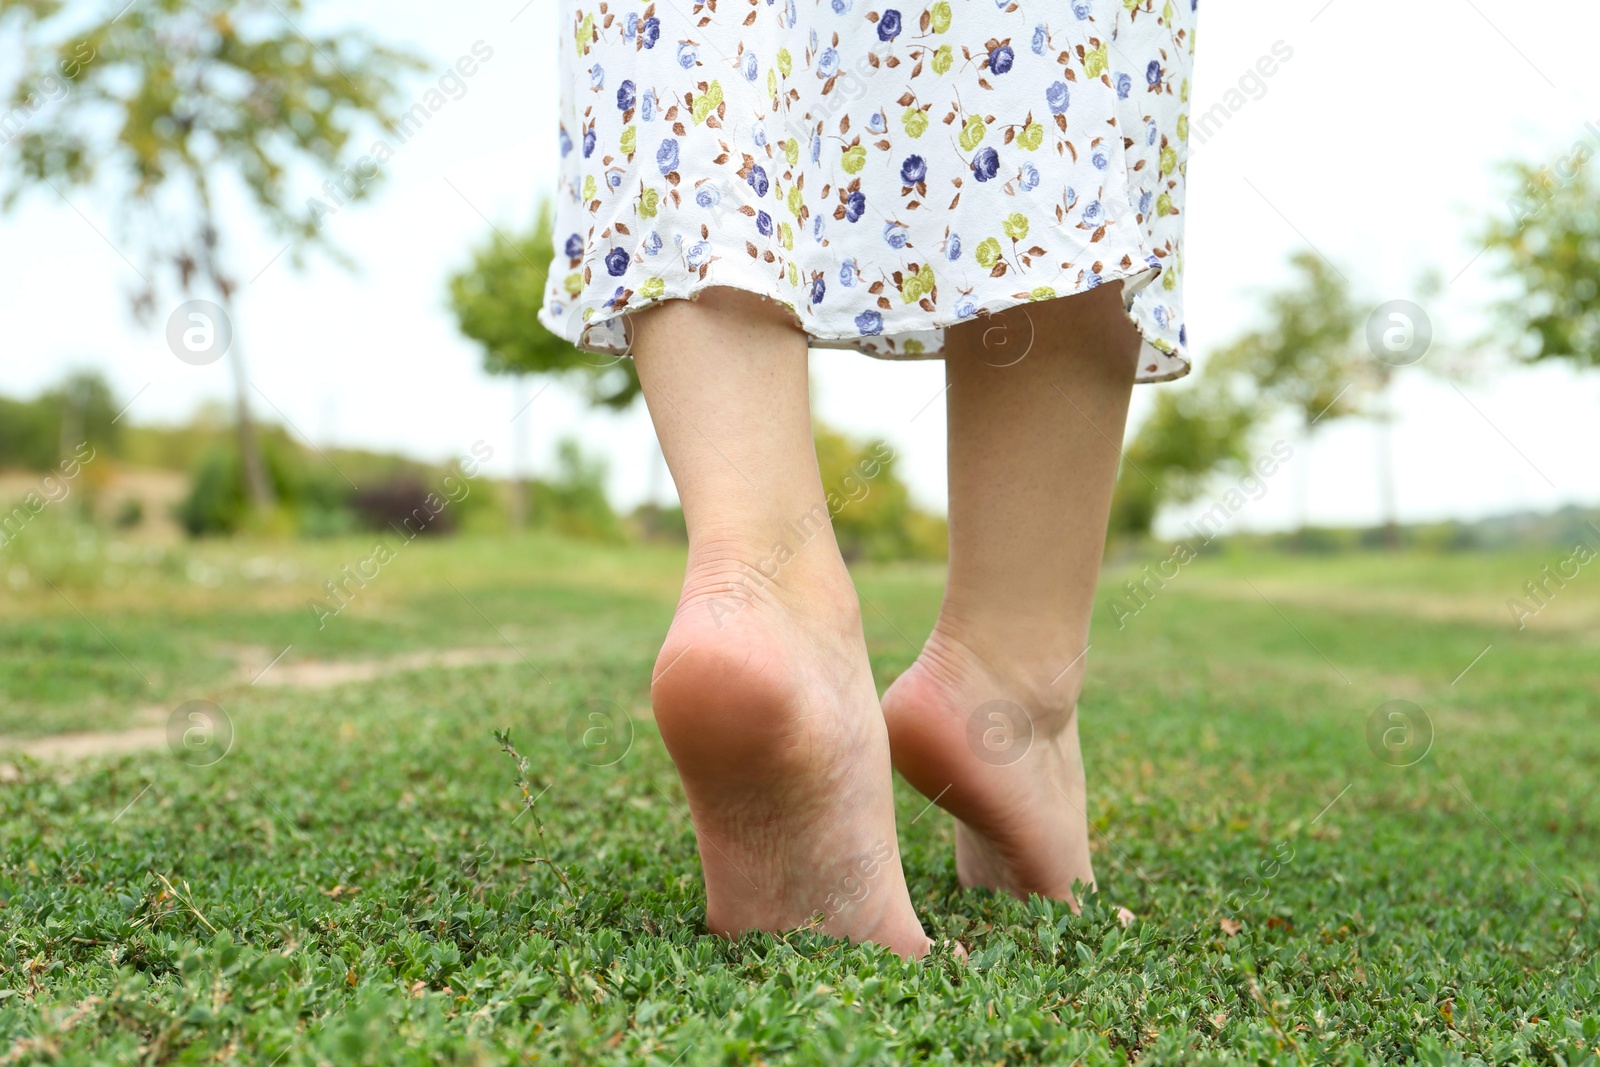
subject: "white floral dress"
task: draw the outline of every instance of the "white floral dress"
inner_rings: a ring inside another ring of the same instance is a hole
[[[937,355],[947,326],[1019,304],[1073,294],[1119,279],[1130,317],[1145,339],[1138,379],[1169,380],[1188,371],[1181,299],[1183,199],[1196,0],[561,0],[561,192],[556,205],[555,257],[540,319],[549,329],[588,350],[626,352],[625,315],[650,304],[728,285],[782,302],[819,347],[851,347],[891,359]]]

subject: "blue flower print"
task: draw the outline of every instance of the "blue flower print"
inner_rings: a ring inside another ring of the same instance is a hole
[[[605,258],[605,263],[608,274],[613,277],[620,277],[627,271],[631,258],[625,250],[618,248],[612,248]]]
[[[846,288],[852,288],[857,284],[858,272],[854,260],[847,260],[841,265],[839,276],[840,284]]]
[[[887,9],[883,13],[878,23],[877,33],[880,40],[886,42],[892,42],[902,31],[902,20],[900,12],[894,9]]]
[[[680,156],[678,142],[671,137],[663,140],[658,150],[656,158],[661,174],[665,176],[672,173],[679,168]]]
[[[625,41],[632,41],[636,39],[638,33],[640,21],[638,13],[629,13],[625,18],[624,22],[623,35]]]
[[[883,321],[882,314],[875,310],[868,310],[858,315],[855,320],[855,324],[862,336],[871,336],[881,334],[883,327]]]
[[[765,196],[769,187],[769,180],[765,169],[759,165],[755,165],[746,180],[758,197]]]
[[[758,59],[754,51],[747,51],[744,56],[742,67],[742,71],[746,80],[753,83],[757,80],[759,69]]]
[[[853,4],[853,0],[831,0],[831,7],[834,13],[840,15],[844,15],[849,13]]]
[[[576,233],[570,235],[564,246],[565,253],[569,259],[575,259],[580,257],[583,253],[584,246],[581,236]]]
[[[559,129],[558,143],[560,155],[564,157],[570,153],[574,146],[572,140],[564,126]]]
[[[1091,6],[1088,0],[1074,0],[1072,10],[1075,17],[1081,21],[1089,20],[1091,12]]]
[[[1152,88],[1156,88],[1161,84],[1162,78],[1162,69],[1159,61],[1155,60],[1151,60],[1146,71],[1146,77],[1148,85]]]
[[[1067,111],[1070,101],[1070,93],[1067,84],[1063,81],[1056,81],[1049,86],[1046,91],[1046,100],[1052,113],[1061,115]]]
[[[1041,176],[1037,168],[1031,162],[1025,162],[1021,167],[1020,188],[1024,191],[1031,191],[1040,185]]]
[[[989,53],[989,67],[991,74],[1002,75],[1010,71],[1014,63],[1014,51],[1010,45],[999,45]]]
[[[1116,74],[1115,83],[1116,91],[1119,99],[1127,99],[1131,93],[1133,84],[1132,79],[1126,72]]]
[[[699,64],[698,51],[695,45],[688,41],[681,41],[678,46],[677,55],[677,63],[685,70],[692,69]]]
[[[903,225],[896,222],[889,222],[884,228],[884,239],[889,246],[897,250],[905,248],[909,238],[909,230]]]
[[[663,241],[658,231],[652,230],[647,237],[643,247],[646,255],[653,256],[657,254],[663,246]]]
[[[699,187],[695,194],[695,202],[699,207],[709,209],[715,207],[721,202],[721,193],[714,183],[708,182]]]
[[[617,92],[617,110],[626,111],[633,109],[637,102],[636,87],[635,82],[630,79],[622,82],[619,86]]]
[[[643,20],[639,29],[639,42],[646,49],[652,49],[659,40],[660,32],[660,23],[658,18],[652,16]]]
[[[1105,147],[1097,147],[1091,155],[1091,162],[1096,169],[1104,171],[1109,168],[1109,158]]]
[[[819,77],[829,78],[838,72],[840,64],[840,56],[835,48],[829,47],[819,57],[817,69]]]
[[[997,151],[991,147],[985,147],[977,152],[973,158],[971,168],[976,180],[984,182],[994,178],[998,172],[999,161]]]
[[[773,223],[770,214],[765,211],[758,211],[756,217],[756,223],[758,232],[764,236],[771,236],[773,232]]]
[[[1042,23],[1035,27],[1031,43],[1031,50],[1036,55],[1042,55],[1047,45],[1048,39],[1048,32],[1046,28]]]
[[[604,86],[604,68],[599,64],[595,64],[590,70],[591,87],[596,90],[601,90]]]
[[[713,247],[709,241],[699,241],[685,252],[687,265],[692,269],[697,269],[708,261],[712,255]]]
[[[924,159],[918,155],[910,155],[904,162],[901,169],[901,178],[904,186],[914,186],[925,181],[927,176],[927,167]]]
[[[887,132],[887,118],[883,110],[875,111],[869,118],[868,123],[868,128],[870,132],[876,135],[880,135]]]
[[[970,318],[976,314],[978,309],[976,304],[970,299],[962,299],[956,304],[955,311],[957,317],[963,319]]]
[[[588,158],[592,155],[596,147],[597,142],[595,130],[591,128],[585,131],[583,139],[583,157]]]
[[[1082,213],[1082,218],[1085,223],[1094,226],[1099,225],[1104,219],[1104,211],[1102,203],[1097,199],[1086,205]]]
[[[811,296],[811,304],[816,305],[822,303],[826,289],[825,279],[819,275],[813,281]]]
[[[848,194],[846,201],[846,220],[851,223],[858,222],[865,212],[866,202],[865,195],[857,190]]]
[[[648,122],[653,121],[655,114],[655,96],[653,90],[647,90],[640,99],[640,107],[641,117],[643,121]]]
[[[946,251],[947,258],[953,262],[958,261],[961,255],[962,247],[961,239],[958,234],[952,233],[949,237],[947,242]]]

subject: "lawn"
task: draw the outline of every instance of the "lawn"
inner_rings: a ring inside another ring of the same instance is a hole
[[[915,904],[935,939],[959,938],[972,955],[913,963],[805,933],[726,942],[707,936],[693,837],[673,770],[648,715],[648,671],[674,601],[682,554],[670,548],[607,549],[533,538],[409,543],[321,625],[307,602],[371,552],[368,543],[210,544],[165,552],[42,538],[0,569],[0,733],[13,751],[59,731],[164,730],[175,708],[222,709],[174,730],[178,744],[60,763],[0,752],[0,1063],[748,1063],[1600,1063],[1600,923],[1593,908],[1600,868],[1600,577],[1583,571],[1519,631],[1505,602],[1561,555],[1204,558],[1132,601],[1121,585],[1157,559],[1115,563],[1100,596],[1082,716],[1101,891],[1078,916],[1049,901],[1023,903],[956,885],[949,818],[899,783],[900,843]],[[879,686],[910,664],[940,602],[937,566],[857,566]],[[537,805],[527,814],[497,728],[528,758]],[[454,666],[417,657],[428,650],[466,650]],[[1139,915],[1126,930],[1113,917],[1119,904]],[[379,665],[339,683],[348,662]]]

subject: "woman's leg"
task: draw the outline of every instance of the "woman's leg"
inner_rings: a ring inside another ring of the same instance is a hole
[[[1074,881],[1093,882],[1087,830],[1085,778],[1078,742],[1076,707],[1084,673],[1091,610],[1140,341],[1121,308],[1120,285],[1106,285],[1086,294],[1020,308],[950,330],[947,347],[950,547],[949,579],[940,617],[917,662],[893,684],[883,700],[897,769],[915,786],[957,817],[957,871],[963,884],[1071,901]]]
[[[706,882],[708,926],[719,934],[795,928],[822,914],[821,930],[836,936],[880,943],[906,956],[922,956],[929,944],[910,904],[897,848],[888,739],[866,653],[857,598],[834,538],[817,464],[809,406],[806,339],[780,307],[743,292],[718,287],[694,302],[672,301],[636,316],[633,345],[642,387],[685,512],[690,552],[681,600],[654,671],[651,700],[663,738],[679,770],[694,823]]]

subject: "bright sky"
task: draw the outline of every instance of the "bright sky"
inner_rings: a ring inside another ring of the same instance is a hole
[[[1465,0],[1230,0],[1202,5],[1194,102],[1199,113],[1225,98],[1280,41],[1293,55],[1269,78],[1244,86],[1244,105],[1190,157],[1186,294],[1189,336],[1201,361],[1255,315],[1258,294],[1281,283],[1286,255],[1308,242],[1335,263],[1369,305],[1418,295],[1418,280],[1430,269],[1451,283],[1427,304],[1437,335],[1465,341],[1482,329],[1481,309],[1496,290],[1490,261],[1471,238],[1483,219],[1508,212],[1497,162],[1514,157],[1554,164],[1592,121],[1600,132],[1600,84],[1591,75],[1600,8],[1587,0],[1548,0],[1532,19],[1517,8]],[[494,56],[389,164],[377,199],[328,217],[329,233],[361,266],[354,275],[317,258],[300,274],[259,235],[236,229],[230,253],[246,279],[236,324],[262,416],[282,420],[315,443],[387,448],[439,460],[484,439],[497,450],[490,471],[509,471],[513,386],[482,373],[475,348],[457,335],[444,303],[444,280],[489,229],[524,226],[538,196],[555,186],[555,0],[490,0],[445,6],[428,0],[328,0],[318,6],[318,25],[366,24],[435,58],[436,75],[482,40]],[[182,420],[201,400],[232,395],[225,362],[194,368],[174,358],[160,329],[133,323],[124,296],[137,278],[115,249],[107,204],[77,193],[69,206],[47,189],[0,222],[0,291],[5,294],[0,393],[31,395],[77,365],[102,368],[139,421]],[[1394,394],[1399,416],[1393,438],[1401,517],[1416,520],[1600,501],[1600,469],[1578,442],[1600,404],[1600,376],[1554,367],[1496,372],[1458,389],[1419,370],[1403,373]],[[942,510],[945,448],[940,365],[877,362],[852,353],[822,350],[813,354],[818,414],[838,427],[890,441],[919,500]],[[1308,449],[1287,433],[1296,455],[1235,518],[1248,529],[1288,526],[1303,494],[1314,522],[1367,523],[1379,517],[1376,435],[1369,422],[1331,424]],[[563,388],[548,388],[525,413],[535,470],[550,464],[558,437],[572,433],[610,458],[612,496],[625,505],[670,489],[643,405],[622,417],[596,414]],[[1135,422],[1158,388],[1138,388]]]

